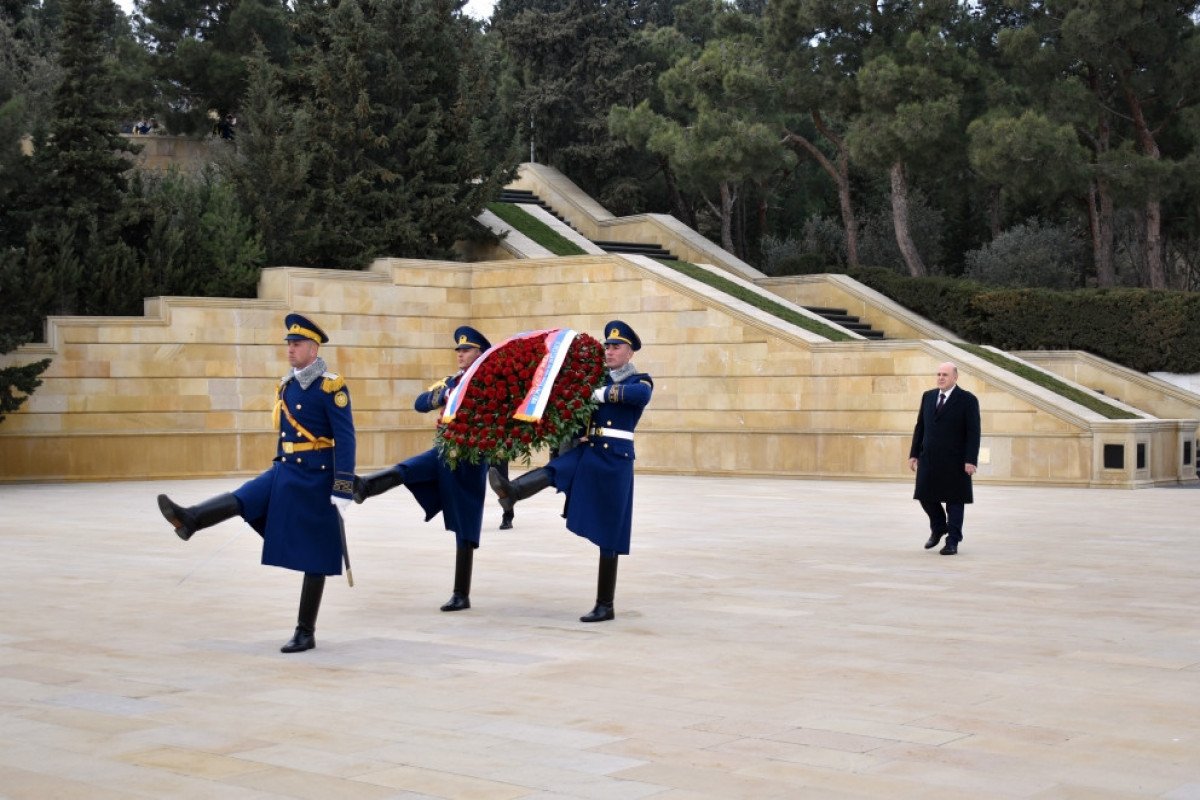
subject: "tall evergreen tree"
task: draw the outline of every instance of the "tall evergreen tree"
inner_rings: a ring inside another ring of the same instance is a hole
[[[1089,65],[1105,81],[1110,80],[1131,129],[1129,139],[1139,163],[1133,189],[1140,199],[1142,267],[1143,280],[1152,288],[1167,288],[1163,236],[1164,215],[1163,204],[1179,160],[1187,155],[1164,148],[1170,125],[1178,122],[1183,111],[1200,105],[1200,30],[1197,26],[1200,4],[1192,0],[1124,0],[1116,3],[1097,0],[1048,0],[1046,5],[1051,14],[1062,19],[1062,47],[1081,63]]]
[[[649,65],[641,60],[632,34],[649,20],[662,18],[664,11],[653,5],[637,8],[628,0],[504,0],[497,8],[493,23],[505,43],[507,54],[522,88],[517,107],[525,152],[532,149],[534,159],[558,167],[602,202],[620,212],[628,210],[627,177],[640,169],[652,170],[655,165],[608,131],[608,110],[615,105],[633,106],[649,95],[653,78]]]
[[[778,98],[779,123],[785,143],[799,154],[814,159],[836,186],[848,264],[852,269],[859,266],[859,215],[852,192],[851,165],[846,126],[861,109],[855,76],[867,57],[866,50],[877,24],[877,8],[852,0],[778,0],[767,6],[767,58],[781,76]]]
[[[706,5],[710,15],[704,48],[686,48],[674,65],[659,76],[658,87],[663,97],[664,113],[655,112],[647,100],[632,109],[616,106],[609,115],[612,131],[664,158],[685,187],[698,193],[718,222],[723,248],[742,257],[746,253],[745,241],[735,240],[734,228],[745,191],[788,166],[791,154],[779,146],[778,133],[766,121],[773,83],[763,64],[760,20],[719,4],[691,3],[691,11]]]
[[[260,48],[249,62],[249,81],[237,133],[236,148],[228,147],[218,160],[218,166],[230,179],[242,207],[252,220],[261,239],[267,265],[291,265],[308,263],[319,239],[318,230],[309,223],[315,201],[315,190],[309,183],[313,159],[308,145],[311,127],[307,109],[291,96],[285,86],[287,72],[271,62],[264,48]]]
[[[136,148],[118,134],[118,123],[108,102],[111,64],[105,52],[96,15],[109,0],[64,0],[60,60],[63,78],[55,94],[47,133],[34,142],[33,167],[35,177],[22,204],[30,220],[28,271],[48,270],[53,276],[55,298],[40,313],[82,313],[91,310],[88,300],[106,276],[88,269],[102,250],[120,238],[119,222],[127,186],[128,155]],[[45,260],[37,264],[31,254],[40,253]]]
[[[468,70],[479,35],[474,22],[462,16],[456,0],[343,0],[339,3],[311,2],[298,10],[297,34],[302,46],[290,70],[274,75],[260,63],[255,66],[254,106],[247,109],[246,163],[263,164],[266,178],[282,189],[283,206],[271,208],[272,197],[244,185],[257,177],[246,169],[237,170],[240,196],[253,199],[250,212],[264,225],[272,264],[287,250],[279,245],[293,234],[301,235],[305,250],[288,253],[291,263],[326,267],[359,268],[376,256],[449,257],[455,242],[475,233],[473,218],[511,175],[511,165],[488,162],[488,135],[476,119],[489,100],[477,77]],[[286,172],[289,160],[305,181],[290,181]]]
[[[246,61],[261,43],[273,62],[282,64],[288,61],[292,44],[289,29],[291,18],[290,5],[282,0],[135,0],[135,25],[144,47],[148,50],[157,85],[157,111],[170,131],[181,133],[205,132],[211,125],[208,115],[211,109],[219,114],[240,112],[248,78]]]

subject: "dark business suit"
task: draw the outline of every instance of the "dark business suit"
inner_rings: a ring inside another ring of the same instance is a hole
[[[931,532],[936,536],[946,533],[948,545],[961,542],[964,505],[973,502],[972,479],[965,471],[965,464],[977,465],[981,431],[979,403],[975,395],[956,385],[951,391],[941,410],[936,410],[940,390],[932,389],[923,394],[910,449],[910,458],[918,459],[914,497],[930,517]]]

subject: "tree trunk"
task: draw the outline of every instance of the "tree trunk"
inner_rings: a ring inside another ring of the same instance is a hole
[[[735,194],[732,190],[728,181],[720,181],[720,192],[721,206],[720,210],[722,245],[727,252],[735,254],[734,245],[732,237],[732,215],[735,198]]]
[[[1000,236],[1002,230],[1003,193],[1000,187],[996,186],[990,188],[987,196],[989,227],[990,236],[993,240]]]
[[[785,140],[800,147],[812,157],[832,179],[836,186],[846,242],[847,264],[852,269],[858,268],[859,264],[857,248],[859,231],[856,216],[853,209],[849,173],[849,151],[844,141],[833,132],[825,123],[819,111],[812,111],[812,118],[817,129],[837,150],[836,165],[824,153],[805,137],[785,129]]]
[[[1161,202],[1155,197],[1151,197],[1146,202],[1144,221],[1145,227],[1145,250],[1144,254],[1146,273],[1150,289],[1164,289],[1168,288],[1163,252],[1162,233],[1161,235],[1162,221]]]
[[[1161,233],[1162,223],[1161,201],[1157,191],[1152,190],[1145,203],[1144,218],[1144,234],[1145,246],[1143,256],[1146,278],[1150,289],[1163,289],[1167,288]],[[1160,160],[1161,153],[1146,120],[1138,97],[1126,85],[1125,94],[1130,110],[1139,146],[1143,154],[1154,160]]]
[[[897,160],[890,169],[893,219],[896,241],[911,277],[923,277],[928,273],[911,237],[909,226],[908,197],[908,190],[903,163]]]
[[[691,206],[686,202],[680,190],[668,160],[664,157],[659,157],[658,162],[663,174],[665,183],[674,208],[674,216],[695,231],[697,228],[695,213]]]
[[[851,203],[850,186],[848,175],[848,158],[844,152],[838,156],[839,165],[845,172],[845,176],[837,182],[837,189],[841,214],[846,238],[847,264],[850,269],[856,269],[860,266],[857,249],[858,241],[858,229],[857,220]]]
[[[1089,186],[1087,204],[1089,227],[1092,244],[1093,259],[1098,287],[1111,287],[1116,285],[1113,248],[1114,237],[1113,218],[1113,202],[1107,186],[1103,181],[1095,180]]]

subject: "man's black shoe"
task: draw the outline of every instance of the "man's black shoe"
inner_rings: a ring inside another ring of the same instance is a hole
[[[946,534],[944,533],[932,533],[924,546],[925,549],[930,549],[937,547],[942,537]]]
[[[289,653],[300,652],[315,648],[315,638],[313,632],[305,631],[298,627],[295,632],[291,640],[284,645],[281,649],[281,653]]]
[[[949,542],[938,552],[942,555],[954,555],[958,553],[957,543],[953,542]]]
[[[442,612],[448,612],[471,609],[471,605],[468,597],[457,592],[454,592],[449,600],[439,608]]]
[[[607,605],[598,603],[591,612],[581,617],[579,621],[589,623],[613,620],[615,618],[614,607],[611,605]]]

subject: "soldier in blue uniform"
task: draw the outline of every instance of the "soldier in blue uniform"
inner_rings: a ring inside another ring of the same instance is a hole
[[[565,514],[567,528],[600,547],[596,604],[592,611],[580,618],[583,623],[613,620],[618,554],[629,554],[634,482],[634,430],[653,392],[653,381],[648,374],[639,372],[631,361],[633,353],[641,348],[641,340],[629,325],[617,319],[606,324],[605,361],[609,370],[603,386],[595,390],[594,399],[600,404],[578,446],[552,459],[546,466],[529,472],[511,481],[497,469],[489,471],[489,481],[504,511],[510,512],[514,504],[552,485],[567,495]]]
[[[464,610],[471,607],[469,597],[473,563],[473,550],[479,547],[486,490],[487,463],[471,464],[461,461],[453,470],[447,465],[435,447],[389,468],[354,480],[353,498],[356,504],[403,484],[407,487],[424,511],[426,522],[442,512],[445,530],[454,532],[456,539],[456,563],[452,597],[439,608],[445,612]],[[461,326],[453,333],[458,372],[435,383],[417,397],[413,408],[422,413],[440,410],[467,370],[491,344],[483,334],[469,326]]]
[[[287,654],[315,648],[315,624],[327,575],[341,575],[344,541],[341,515],[351,501],[355,462],[355,434],[349,394],[342,376],[328,371],[318,347],[330,339],[315,323],[296,313],[285,318],[288,359],[291,369],[278,384],[273,415],[279,439],[272,467],[235,490],[191,507],[178,506],[165,495],[158,495],[158,507],[181,539],[188,540],[197,531],[239,515],[263,537],[262,563],[304,572],[297,627],[291,640],[280,649]]]

